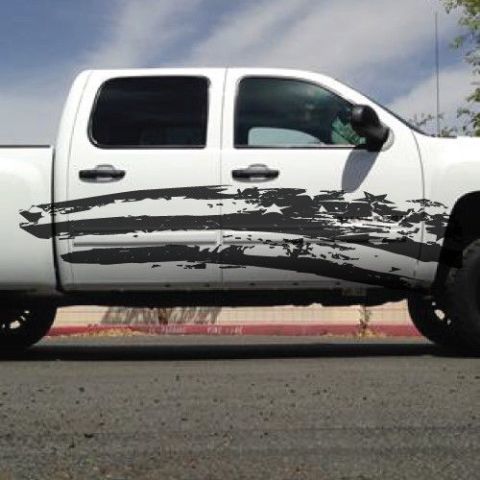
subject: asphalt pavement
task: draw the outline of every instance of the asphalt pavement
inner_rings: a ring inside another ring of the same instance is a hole
[[[414,339],[387,339],[365,340],[322,338],[132,336],[109,338],[48,338],[25,354],[0,360],[0,480],[27,479],[189,479],[332,479],[339,480],[402,479],[480,479],[480,358],[452,356],[423,341]]]

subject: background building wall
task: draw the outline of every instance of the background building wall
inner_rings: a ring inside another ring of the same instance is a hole
[[[306,324],[324,323],[337,324],[359,324],[365,314],[361,306],[335,307],[323,307],[319,305],[313,305],[308,307],[296,307],[292,306],[276,307],[209,308],[201,307],[162,309],[109,308],[94,306],[71,307],[59,309],[56,319],[56,324],[104,324],[108,325],[151,324],[163,323],[176,324],[194,323],[203,324],[289,324],[297,323]],[[405,301],[366,309],[370,313],[369,324],[406,324],[411,323]]]

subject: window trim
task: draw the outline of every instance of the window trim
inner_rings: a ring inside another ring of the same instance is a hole
[[[91,144],[98,149],[107,150],[203,150],[208,148],[208,140],[210,129],[210,111],[211,105],[210,101],[211,97],[210,93],[212,81],[209,77],[202,75],[127,75],[125,76],[111,77],[101,83],[96,92],[95,97],[90,110],[89,118],[87,128],[87,136]],[[103,89],[108,82],[113,80],[122,79],[160,78],[176,78],[191,78],[205,80],[207,88],[207,98],[206,121],[205,144],[203,145],[117,145],[105,145],[98,142],[93,135],[93,117],[96,110],[99,99]]]
[[[337,145],[294,145],[290,146],[280,145],[267,145],[263,146],[245,145],[240,145],[236,143],[236,123],[239,106],[239,99],[240,87],[243,80],[252,79],[260,79],[291,80],[306,83],[323,89],[335,96],[341,99],[353,107],[354,104],[338,93],[317,82],[299,77],[289,76],[261,75],[246,75],[237,79],[235,87],[235,99],[233,117],[233,148],[240,150],[368,150],[367,145],[355,145],[351,144]]]

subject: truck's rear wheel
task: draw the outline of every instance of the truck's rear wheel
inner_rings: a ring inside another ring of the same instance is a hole
[[[410,316],[415,326],[421,334],[429,340],[436,344],[444,347],[457,349],[463,347],[463,343],[459,338],[452,320],[446,311],[446,308],[441,306],[432,296],[413,295],[408,298],[408,308]]]
[[[48,307],[40,307],[20,309],[2,309],[0,306],[0,353],[17,351],[25,349],[36,343],[47,334],[55,318],[56,308]]]

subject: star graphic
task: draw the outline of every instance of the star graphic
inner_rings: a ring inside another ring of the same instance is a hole
[[[376,203],[380,203],[391,204],[393,203],[387,200],[386,199],[388,195],[389,194],[379,195],[374,195],[368,192],[364,192],[365,197],[363,199],[359,199],[356,201],[366,201],[371,204]]]
[[[436,236],[436,240],[438,241],[445,237],[446,229],[446,227],[441,220],[436,219],[433,221],[429,222],[429,224],[427,224],[426,229],[429,233]]]
[[[311,200],[315,200],[315,199],[317,196],[318,195],[314,192],[309,192],[307,191],[300,196],[302,197],[307,197]]]
[[[263,214],[271,214],[269,213],[283,214],[282,208],[275,204],[273,204],[267,208],[263,209]]]

